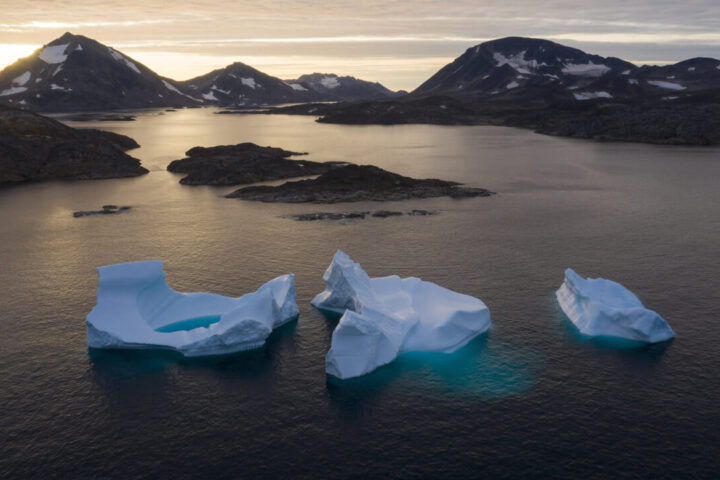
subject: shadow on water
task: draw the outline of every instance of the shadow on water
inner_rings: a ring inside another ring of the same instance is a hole
[[[328,331],[328,338],[331,338],[334,331],[336,327],[343,315],[338,313],[325,310],[317,308],[313,306],[314,310],[319,313],[324,318],[326,327]]]
[[[140,381],[145,377],[151,377],[157,381],[170,376],[173,369],[201,369],[214,371],[216,374],[238,378],[252,378],[272,375],[276,367],[277,357],[281,355],[283,350],[292,348],[294,341],[294,332],[298,322],[297,318],[274,330],[261,348],[231,354],[202,357],[186,357],[175,351],[163,349],[88,349],[92,373],[95,381],[102,389],[103,385]]]
[[[455,352],[448,354],[443,353],[411,352],[400,355],[396,360],[364,376],[345,380],[327,375],[327,390],[334,406],[347,413],[359,414],[374,403],[391,385],[408,392],[494,398],[524,393],[533,386],[534,373],[533,366],[537,364],[537,355],[531,352],[521,351],[509,345],[496,341],[488,342],[489,334],[485,333]]]

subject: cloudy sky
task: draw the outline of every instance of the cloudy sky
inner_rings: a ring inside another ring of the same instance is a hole
[[[507,36],[530,36],[550,39],[601,55],[619,57],[637,63],[667,63],[697,56],[720,57],[720,0],[445,0],[353,0],[316,1],[308,0],[192,0],[159,1],[155,0],[0,0],[0,68],[68,31],[85,35],[123,51],[161,74],[181,81],[238,60],[283,79],[317,71],[352,75],[381,82],[392,88],[412,89],[469,47],[489,39]]]

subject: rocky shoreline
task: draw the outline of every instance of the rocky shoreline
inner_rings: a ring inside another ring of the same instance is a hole
[[[408,212],[384,210],[370,211],[340,212],[317,212],[298,214],[294,214],[282,216],[281,218],[287,218],[299,221],[334,221],[353,220],[371,218],[386,218],[400,216],[432,216],[440,213],[434,210],[428,210],[414,209]]]
[[[297,105],[244,112],[248,114],[283,114],[316,116],[319,123],[351,125],[389,125],[412,124],[457,125],[497,125],[530,129],[540,134],[603,141],[615,141],[673,145],[720,145],[720,102],[718,98],[696,98],[664,104],[655,102],[614,102],[601,99],[586,101],[581,104],[561,100],[520,98],[515,101],[438,96],[423,98],[406,97],[402,99],[353,103]]]
[[[131,177],[145,174],[149,171],[141,166],[139,160],[127,155],[125,151],[139,146],[134,140],[128,137],[110,132],[90,129],[74,129],[52,119],[22,110],[0,106],[0,184],[55,179],[73,179],[77,180]]]

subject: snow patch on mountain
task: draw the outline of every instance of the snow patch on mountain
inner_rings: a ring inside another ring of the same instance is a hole
[[[125,62],[126,66],[134,71],[139,74],[141,73],[137,66],[132,62],[126,58],[120,53],[109,47],[108,49],[111,55],[116,61]]]
[[[63,65],[62,64],[58,66],[52,74],[51,76],[53,77],[57,75],[63,69]]]
[[[322,86],[328,89],[332,89],[336,88],[340,86],[340,82],[338,78],[333,76],[329,76],[321,79],[320,82]]]
[[[573,94],[575,99],[580,101],[593,99],[604,98],[613,98],[609,92],[603,91],[597,91],[593,92],[582,92]]]
[[[214,90],[221,93],[228,95],[232,92],[229,90],[223,90],[218,87],[214,84],[211,86],[211,90]]]
[[[13,95],[27,91],[27,87],[11,87],[11,88],[4,90],[0,93],[0,97],[2,96],[6,96]]]
[[[165,80],[162,80],[163,83],[165,87],[169,90],[179,94],[181,94],[183,93],[171,84]]]
[[[30,71],[27,71],[24,73],[12,80],[12,84],[19,86],[22,86],[26,84],[30,79],[32,75]]]
[[[162,81],[164,85],[168,90],[186,97],[198,102],[203,102],[203,100],[201,100],[186,94],[177,89],[177,88],[167,81],[163,79]]]
[[[57,90],[69,92],[73,90],[72,89],[63,87],[59,85],[53,83],[52,85],[51,83],[51,89],[53,90]]]
[[[64,44],[44,47],[38,56],[43,62],[50,64],[56,64],[64,62],[67,58],[65,51],[69,45],[69,43]]]
[[[539,64],[536,59],[527,60],[525,59],[526,49],[521,52],[509,57],[504,56],[502,53],[496,52],[493,55],[497,68],[507,64],[508,65],[520,73],[527,74],[532,74],[534,70],[536,70],[538,66],[546,66],[545,62]]]
[[[295,83],[287,83],[286,81],[286,85],[290,86],[293,90],[298,91],[307,91],[307,88],[303,87],[301,84]]]
[[[565,74],[586,77],[600,77],[612,69],[604,64],[596,64],[591,61],[585,64],[581,64],[565,63],[561,71]]]
[[[520,84],[516,81],[511,81],[513,82],[508,83],[505,88],[509,90],[509,89],[513,89],[518,87],[519,85]]]
[[[246,86],[251,87],[249,88],[255,89],[255,88],[260,85],[256,83],[254,78],[250,77],[241,77],[241,83]]]
[[[216,101],[218,100],[216,96],[215,98],[214,92],[210,91],[201,95],[204,99],[212,101]]]
[[[646,82],[650,85],[655,86],[659,88],[678,91],[687,89],[686,87],[680,84],[676,83],[663,81],[653,80],[649,80]]]

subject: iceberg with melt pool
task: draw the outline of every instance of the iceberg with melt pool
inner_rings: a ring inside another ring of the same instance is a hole
[[[332,335],[331,347],[326,357],[326,371],[331,375],[343,379],[364,375],[394,360],[399,354],[414,351],[451,353],[490,328],[490,312],[481,300],[446,289],[435,284],[412,277],[403,279],[395,275],[381,278],[370,278],[358,263],[354,263],[343,251],[338,251],[323,276],[327,288],[313,299],[312,304],[319,309],[343,315]]]
[[[618,283],[605,279],[584,279],[571,269],[566,269],[564,282],[556,293],[557,300],[564,312],[581,333],[590,336],[616,337],[648,343],[662,342],[675,337],[674,332],[664,319],[654,311],[647,309],[633,293]]]
[[[288,274],[267,282],[255,292],[236,298],[209,293],[178,293],[167,284],[161,261],[143,261],[98,267],[99,281],[96,305],[88,315],[86,321],[88,346],[94,348],[126,348],[130,349],[161,348],[175,350],[188,357],[226,354],[261,347],[274,329],[298,316],[293,274]]]

